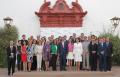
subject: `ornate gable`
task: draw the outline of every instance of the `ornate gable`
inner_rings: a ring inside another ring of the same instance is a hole
[[[69,6],[68,6],[64,0],[59,0],[57,1],[56,2],[56,3],[51,11],[53,11],[55,13],[68,13],[70,10]]]
[[[83,10],[81,6],[76,2],[72,2],[72,8],[70,8],[67,4],[65,0],[57,0],[55,4],[52,8],[48,7],[50,6],[50,2],[45,2],[41,7],[39,11],[40,12],[35,12],[35,13],[40,19],[40,23],[41,27],[80,27],[82,26],[83,18],[87,13],[88,12],[83,12]]]

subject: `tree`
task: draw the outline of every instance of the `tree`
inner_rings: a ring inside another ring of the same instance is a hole
[[[12,39],[15,43],[18,38],[18,31],[16,27],[14,26],[10,26],[12,27],[7,28],[9,27],[0,28],[0,67],[6,67],[7,65],[7,61],[6,52],[6,48],[9,44],[9,43]]]

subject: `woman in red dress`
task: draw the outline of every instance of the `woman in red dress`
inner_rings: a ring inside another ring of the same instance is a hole
[[[24,42],[21,50],[22,55],[21,53],[21,59],[23,63],[23,70],[26,71],[27,71],[27,50],[26,52],[27,48],[26,42]]]

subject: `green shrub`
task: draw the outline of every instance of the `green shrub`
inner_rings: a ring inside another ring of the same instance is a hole
[[[7,65],[6,52],[6,48],[9,44],[10,39],[11,40],[16,41],[18,38],[18,31],[16,27],[14,26],[10,26],[12,27],[6,28],[8,27],[0,28],[0,67],[6,67]]]

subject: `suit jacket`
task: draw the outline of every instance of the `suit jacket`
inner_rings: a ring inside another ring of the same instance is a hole
[[[75,43],[76,41],[76,39],[74,38],[72,38],[72,43]]]
[[[13,46],[12,51],[9,45],[6,50],[7,50],[7,57],[8,61],[12,59],[15,60],[16,60],[16,53],[17,51],[15,46]],[[11,56],[11,53],[13,53],[13,58],[9,57]]]
[[[98,43],[98,53],[99,55],[103,55],[106,56],[107,55],[106,50],[106,43],[103,43],[103,45],[100,43]],[[103,53],[104,54],[102,54],[102,53]]]
[[[98,48],[98,44],[94,43],[93,45],[91,41],[88,47],[90,48],[88,48],[91,55],[92,53],[92,51],[96,51],[96,55],[97,54]]]
[[[83,53],[84,51],[88,52],[89,50],[89,46],[90,42],[86,41],[82,42],[83,49]]]
[[[66,40],[64,43],[64,47],[61,41],[58,45],[58,52],[60,55],[61,56],[66,56],[66,55],[68,51],[68,42]]]
[[[107,43],[106,44],[106,52],[107,56],[111,56],[111,55],[113,52],[113,46],[111,42]]]

